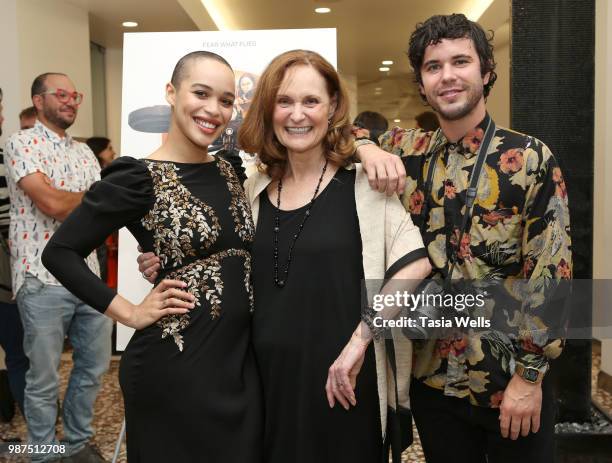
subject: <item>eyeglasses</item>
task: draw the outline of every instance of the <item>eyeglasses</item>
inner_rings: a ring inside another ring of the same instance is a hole
[[[48,94],[49,95],[53,95],[57,98],[59,102],[65,104],[72,100],[74,101],[74,104],[79,105],[83,102],[83,94],[75,91],[71,93],[66,90],[57,88],[59,89],[51,89],[41,93],[40,95]]]

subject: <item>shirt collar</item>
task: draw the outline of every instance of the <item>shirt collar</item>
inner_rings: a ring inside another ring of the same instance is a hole
[[[437,149],[447,149],[451,152],[455,152],[463,155],[469,159],[477,154],[487,126],[490,119],[490,117],[487,112],[482,121],[472,129],[467,131],[465,135],[455,143],[449,142],[441,129],[437,129],[432,136],[431,153],[432,153]]]
[[[73,139],[67,132],[64,138],[61,138],[58,134],[47,127],[38,120],[37,120],[33,128],[38,134],[45,137],[53,143],[58,144],[63,144],[68,147],[71,146]]]

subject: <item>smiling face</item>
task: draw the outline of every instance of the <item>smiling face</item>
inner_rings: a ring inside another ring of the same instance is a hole
[[[429,103],[442,119],[453,121],[461,119],[470,114],[479,105],[484,106],[483,86],[489,81],[489,74],[481,75],[481,67],[479,58],[471,39],[467,38],[443,39],[438,43],[430,45],[426,48],[421,69],[421,75],[422,83],[419,87]]]
[[[65,130],[73,124],[77,116],[79,104],[78,106],[72,97],[65,103],[60,102],[55,94],[44,94],[42,95],[34,95],[32,101],[37,110],[38,117],[42,123],[49,127]],[[67,76],[56,74],[49,74],[45,80],[45,90],[54,92],[58,89],[62,89],[71,94],[76,91],[73,83]]]
[[[176,88],[171,84],[167,85],[167,100],[173,109],[171,130],[176,128],[192,143],[202,148],[208,147],[214,140],[220,136],[231,117],[234,100],[234,74],[228,66],[215,60],[206,58],[196,58],[185,64],[185,74]]]
[[[323,141],[328,129],[328,118],[335,112],[335,99],[329,95],[325,80],[321,74],[311,66],[305,65],[295,65],[286,71],[277,95],[272,119],[274,132],[279,142],[286,147],[288,153],[302,153],[310,151],[321,151]]]

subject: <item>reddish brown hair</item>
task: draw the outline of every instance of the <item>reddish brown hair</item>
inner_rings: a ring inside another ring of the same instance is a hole
[[[332,163],[339,165],[347,165],[354,150],[349,117],[349,105],[347,93],[337,72],[329,62],[316,52],[305,50],[291,50],[275,57],[264,71],[258,82],[250,108],[240,128],[238,136],[240,145],[244,150],[253,154],[257,153],[262,164],[260,167],[274,180],[279,179],[284,174],[287,163],[287,150],[278,140],[274,133],[272,121],[277,95],[287,70],[293,66],[302,65],[310,66],[319,72],[326,82],[329,97],[336,97],[336,108],[329,125],[328,131],[323,141],[324,155]]]

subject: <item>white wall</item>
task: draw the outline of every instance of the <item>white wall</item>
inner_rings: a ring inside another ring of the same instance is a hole
[[[122,72],[123,52],[121,48],[106,48],[105,62],[106,66],[106,97],[107,119],[107,136],[111,141],[115,150],[119,153],[121,144],[121,120],[122,88]],[[130,155],[138,155],[138,153],[124,153]]]
[[[607,0],[597,0],[596,8],[595,103],[595,131],[594,232],[593,270],[595,279],[612,279],[612,244],[609,239],[609,234],[612,229],[612,211],[607,203],[612,197],[612,132],[609,127],[612,122],[612,86],[609,79],[612,74],[612,35],[609,31],[612,27],[612,7]],[[594,336],[602,340],[602,371],[612,376],[612,339],[610,339],[610,329],[605,333],[601,330],[595,329]],[[610,300],[596,298],[594,302],[594,313],[596,319],[598,311],[610,311]]]
[[[3,114],[5,118],[3,126],[3,135],[0,139],[0,146],[4,146],[7,136],[17,130],[19,127],[18,115],[22,108],[19,94],[20,84],[19,55],[19,50],[15,45],[17,42],[17,0],[0,0],[0,56],[2,61],[0,67],[0,87],[3,91]]]
[[[77,89],[86,96],[80,108],[76,122],[70,130],[71,134],[84,137],[91,136],[93,128],[91,98],[91,82],[88,15],[86,11],[60,0],[0,0],[0,42],[2,61],[0,68],[0,84],[5,95],[5,110],[4,115],[7,120],[4,126],[4,134],[10,134],[18,128],[18,113],[24,108],[31,105],[30,89],[33,78],[42,73],[52,71],[66,73],[74,83]]]

